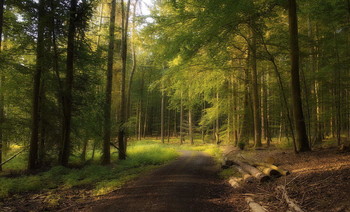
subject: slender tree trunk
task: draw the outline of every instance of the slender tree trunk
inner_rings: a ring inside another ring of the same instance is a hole
[[[84,162],[86,161],[86,155],[88,143],[88,139],[84,139],[82,152],[81,157],[81,161]]]
[[[219,93],[217,89],[216,96],[216,102],[217,106],[216,117],[215,132],[215,138],[216,144],[219,144],[220,142],[220,128],[219,123],[220,125],[219,120],[219,108],[220,110],[219,105]]]
[[[41,78],[42,72],[44,65],[44,25],[43,21],[45,10],[45,0],[39,0],[38,25],[37,39],[36,60],[36,68],[34,76],[33,90],[32,111],[32,131],[29,151],[28,166],[28,170],[33,170],[37,168],[38,162],[39,138],[39,133],[40,111],[40,96]]]
[[[180,133],[179,131],[180,135],[180,144],[183,144],[183,139],[184,141],[183,136],[183,106],[182,91],[181,93],[180,112]]]
[[[121,53],[122,62],[121,77],[121,96],[120,94],[121,100],[121,104],[119,116],[119,130],[118,135],[119,159],[121,160],[125,160],[126,158],[126,153],[127,141],[125,125],[127,117],[126,116],[127,109],[126,94],[125,88],[126,82],[127,50],[128,46],[127,42],[128,42],[127,36],[128,30],[129,16],[130,4],[130,0],[128,0],[127,5],[125,10],[124,0],[121,0],[122,16],[122,30]]]
[[[67,56],[66,65],[66,78],[64,96],[64,111],[63,132],[63,136],[62,147],[59,161],[59,165],[68,166],[68,164],[71,148],[71,129],[72,107],[72,92],[74,76],[74,63],[75,47],[75,43],[76,25],[75,25],[77,9],[77,0],[70,0],[70,14],[68,34]]]
[[[251,80],[252,88],[253,111],[254,125],[254,146],[256,147],[260,147],[262,146],[261,139],[261,122],[260,105],[259,92],[257,68],[256,51],[256,34],[253,29],[252,31],[251,48],[251,54],[250,58],[251,62],[251,74],[252,82]]]
[[[303,152],[311,150],[309,144],[306,129],[302,105],[300,86],[299,73],[299,55],[298,32],[298,25],[296,9],[297,9],[297,5],[296,0],[289,0],[289,24],[290,40],[290,44],[291,70],[291,83],[292,97],[292,101],[294,120],[296,131],[296,140],[299,146],[299,151]]]
[[[108,53],[107,70],[107,74],[106,78],[107,80],[106,85],[105,98],[104,125],[103,149],[102,160],[102,164],[106,165],[111,163],[110,162],[110,153],[111,131],[111,116],[112,96],[112,92],[113,72],[114,58],[115,36],[115,28],[116,6],[116,0],[112,0],[111,3],[110,19],[109,32],[109,44]]]
[[[161,102],[161,142],[164,143],[164,126],[165,128],[164,123],[164,104],[165,100],[164,91],[162,91]]]
[[[171,137],[170,126],[171,114],[171,110],[169,109],[168,108],[168,113],[167,128],[167,142],[170,143],[170,135]]]
[[[193,135],[192,116],[192,110],[190,107],[188,112],[189,120],[189,132],[190,142],[193,146],[194,142]]]
[[[2,164],[3,149],[4,145],[3,136],[4,116],[4,86],[3,86],[5,79],[3,72],[1,72],[0,75],[0,164]],[[2,41],[3,23],[4,5],[4,0],[0,0],[0,54],[2,50]],[[0,165],[0,171],[2,171],[2,165]]]

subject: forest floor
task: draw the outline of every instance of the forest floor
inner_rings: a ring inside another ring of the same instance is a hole
[[[70,189],[56,189],[51,193],[45,192],[21,194],[12,196],[6,199],[4,207],[0,207],[0,211],[114,211],[121,211],[125,212],[132,211],[213,211],[238,211],[229,201],[229,197],[233,190],[225,181],[218,176],[220,169],[218,164],[214,159],[206,153],[198,151],[193,151],[181,150],[181,156],[174,161],[162,166],[131,181],[120,188],[108,194],[95,197],[91,193],[92,188],[88,186],[74,187]]]
[[[288,196],[296,202],[304,211],[331,212],[350,212],[350,152],[345,152],[341,153],[335,148],[318,149],[311,152],[295,154],[290,150],[273,149],[269,150],[242,151],[236,150],[232,147],[226,147],[224,152],[226,152],[226,157],[241,157],[252,161],[267,162],[274,161],[275,164],[290,171],[290,175],[278,178],[266,183],[259,183],[245,184],[239,189],[235,189],[231,196],[231,203],[235,205],[240,211],[249,211],[245,201],[245,197],[249,196],[271,212],[287,211],[287,205],[280,192],[276,191],[277,186],[281,185],[285,186]]]

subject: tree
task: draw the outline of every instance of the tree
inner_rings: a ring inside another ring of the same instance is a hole
[[[40,97],[41,79],[42,73],[44,66],[44,59],[45,61],[44,52],[44,24],[45,4],[45,0],[40,0],[38,4],[38,25],[37,38],[36,61],[36,68],[34,76],[33,90],[32,121],[32,132],[30,144],[28,163],[28,169],[31,170],[36,169],[38,164],[38,156],[39,136],[39,132],[40,110]]]
[[[3,144],[3,133],[4,115],[4,99],[3,88],[4,78],[3,74],[0,74],[0,164],[2,164],[2,160]],[[4,5],[4,0],[0,0],[0,54],[2,50],[2,41],[3,27],[3,23]],[[0,171],[2,171],[2,165],[0,165]]]
[[[111,3],[110,19],[109,30],[109,44],[108,53],[107,76],[106,91],[105,110],[105,114],[104,121],[105,119],[104,128],[104,137],[103,150],[102,163],[105,164],[109,164],[110,162],[110,157],[111,123],[111,105],[112,97],[111,99],[112,94],[113,70],[114,59],[115,33],[115,27],[116,5],[116,0],[112,0]]]
[[[62,128],[63,126],[63,133],[59,163],[64,166],[67,166],[68,164],[71,148],[71,131],[72,109],[72,93],[74,74],[74,65],[75,45],[76,23],[77,0],[70,0],[69,19],[68,37],[67,46],[66,70],[66,77],[64,91],[64,104],[63,108],[64,112],[63,123]]]
[[[300,89],[299,72],[299,55],[298,32],[298,25],[296,9],[297,7],[296,0],[289,0],[289,23],[290,45],[291,69],[291,82],[292,98],[292,102],[294,121],[296,132],[296,140],[299,146],[299,151],[303,152],[311,150],[309,144],[308,139],[302,107],[301,93]]]
[[[121,0],[122,16],[122,25],[121,30],[122,28],[121,50],[122,68],[121,71],[121,86],[120,103],[119,122],[118,141],[119,147],[118,152],[119,150],[119,159],[121,160],[125,160],[126,158],[126,153],[127,141],[125,125],[126,121],[127,104],[126,95],[126,72],[127,64],[128,36],[128,30],[129,18],[130,6],[131,0],[127,0],[127,4],[125,9],[124,0]]]

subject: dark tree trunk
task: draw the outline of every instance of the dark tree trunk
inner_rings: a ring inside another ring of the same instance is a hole
[[[67,50],[66,69],[66,79],[64,91],[64,110],[63,131],[62,146],[59,160],[59,164],[64,166],[68,166],[69,157],[71,148],[71,129],[72,107],[72,91],[74,75],[74,64],[75,44],[74,46],[75,41],[76,27],[75,23],[77,8],[77,0],[70,0],[70,14],[68,34]]]
[[[4,116],[4,90],[3,92],[4,85],[3,87],[4,81],[4,76],[2,72],[1,71],[0,78],[0,164],[2,163],[3,147],[3,134]],[[2,41],[3,23],[4,3],[4,0],[0,0],[0,52],[1,54],[2,46]],[[0,165],[0,171],[2,171],[2,165]]]
[[[252,32],[252,37],[250,47],[250,52],[251,54],[249,58],[250,58],[251,66],[251,72],[252,98],[253,108],[254,128],[254,146],[256,147],[260,147],[262,146],[261,139],[261,123],[260,102],[259,95],[258,76],[257,71],[256,50],[256,34],[253,29]]]
[[[45,10],[45,4],[44,0],[39,0],[38,25],[37,39],[36,60],[36,68],[34,76],[33,90],[32,109],[32,121],[31,138],[29,151],[28,166],[28,170],[33,170],[37,168],[38,162],[39,137],[39,133],[40,111],[40,96],[41,78],[42,72],[44,65],[44,25],[43,21]]]
[[[126,130],[125,128],[127,107],[125,86],[126,82],[126,76],[127,54],[127,40],[128,24],[130,5],[130,0],[128,0],[126,10],[126,12],[124,8],[125,6],[123,0],[121,1],[122,15],[122,31],[121,52],[122,63],[121,76],[121,102],[119,118],[119,128],[118,137],[119,151],[118,149],[119,155],[119,159],[121,160],[125,160],[126,158]]]
[[[183,144],[183,139],[184,141],[183,134],[183,106],[182,91],[181,93],[180,112],[180,133],[179,131],[180,137],[180,144]]]
[[[165,128],[164,123],[164,109],[165,105],[164,104],[165,100],[164,91],[162,91],[161,102],[161,142],[164,143],[164,126]]]
[[[115,29],[116,4],[116,0],[112,0],[111,3],[110,19],[109,32],[109,47],[108,51],[107,74],[107,78],[105,98],[105,109],[104,114],[105,112],[104,123],[104,135],[102,162],[105,165],[110,164],[110,152],[111,130],[111,121],[112,91],[113,73],[114,57]]]
[[[192,116],[192,109],[190,108],[188,112],[189,120],[189,132],[190,142],[193,146],[194,142],[193,135],[193,131]]]
[[[309,144],[307,135],[306,130],[305,122],[303,113],[301,96],[299,76],[299,56],[298,33],[298,28],[296,8],[297,8],[296,0],[289,0],[289,22],[290,44],[291,70],[291,82],[292,98],[292,102],[294,121],[296,132],[296,140],[299,147],[299,151],[303,152],[311,150]]]

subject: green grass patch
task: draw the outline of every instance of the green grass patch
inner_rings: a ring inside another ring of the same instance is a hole
[[[111,166],[90,165],[86,166],[81,169],[71,169],[60,166],[53,167],[49,171],[40,173],[36,175],[24,176],[12,178],[0,177],[0,199],[9,196],[7,195],[31,191],[46,190],[59,188],[68,189],[78,186],[92,186],[94,196],[108,193],[118,188],[126,182],[140,175],[141,174],[176,158],[179,154],[173,146],[164,145],[158,142],[146,141],[139,142],[133,142],[128,148],[128,156],[126,160],[122,161],[116,161],[117,156],[114,155],[114,161]]]

